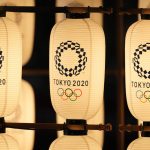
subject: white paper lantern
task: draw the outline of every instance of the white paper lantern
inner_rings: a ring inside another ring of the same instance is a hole
[[[7,12],[6,16],[13,21],[18,25],[20,30],[22,34],[23,45],[22,62],[23,65],[27,64],[27,63],[31,57],[33,49],[34,36],[35,20],[35,14],[33,13],[23,13]],[[35,6],[35,4],[34,0],[1,0],[0,2],[0,6]]]
[[[8,122],[25,123],[34,123],[35,121],[35,104],[34,93],[33,89],[29,83],[27,81],[23,80],[22,81],[22,89],[20,93],[19,103],[15,111],[9,116],[5,117],[5,121]],[[23,130],[7,128],[5,132],[15,138],[18,142],[21,150],[29,150],[33,149],[34,141],[34,131],[28,130]]]
[[[16,107],[18,102],[18,98],[20,90],[21,80],[22,60],[22,46],[21,35],[15,23],[14,23],[10,20],[6,18],[0,18],[0,117],[2,117],[6,116],[10,114],[14,111]]]
[[[105,42],[103,29],[97,24],[90,19],[67,19],[63,21],[56,24],[53,29],[51,34],[50,49],[50,90],[52,103],[55,110],[59,115],[65,118],[70,119],[87,119],[91,118],[98,112],[101,105],[103,101],[104,73],[105,55]]]
[[[149,121],[150,119],[150,58],[149,60],[150,54],[150,29],[149,31],[150,24],[150,20],[142,20],[133,24],[129,29],[126,36],[126,87],[126,91],[128,107],[129,107],[130,111],[134,117],[142,121]]]
[[[75,6],[79,7],[83,6],[88,7],[86,6],[97,7],[102,6],[102,1],[100,0],[83,0],[85,1],[81,0],[67,0],[59,1],[61,0],[56,0],[56,6],[62,6],[62,7],[64,6],[77,7]],[[101,106],[101,107],[98,112],[97,112],[95,116],[94,116],[89,120],[87,120],[87,123],[90,124],[100,124],[98,123],[104,124],[104,102]],[[89,132],[88,130],[88,135],[92,137],[100,143],[100,145],[103,145],[103,133],[104,135],[103,131],[99,132],[91,130]],[[103,25],[103,15],[99,13],[91,13],[89,17],[101,26]],[[57,22],[61,21],[65,19],[65,14],[56,14],[56,22]],[[60,116],[57,113],[56,116],[57,123],[64,123],[65,121],[65,119]],[[58,137],[62,136],[63,134],[63,132],[62,131],[58,131]]]
[[[0,150],[20,150],[19,146],[16,140],[10,136],[6,134],[0,134]]]
[[[135,140],[128,146],[127,150],[150,150],[150,138],[146,137],[143,137],[139,138]]]
[[[59,138],[54,141],[51,145],[49,149],[50,150],[101,150],[101,148],[100,144],[99,144],[92,138],[88,136],[63,136]]]

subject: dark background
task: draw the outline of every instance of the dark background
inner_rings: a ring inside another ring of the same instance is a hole
[[[105,136],[103,150],[125,150],[131,141],[137,138],[137,133],[122,133],[118,132],[118,125],[131,123],[136,124],[137,122],[131,115],[127,108],[125,92],[124,67],[124,59],[125,35],[128,28],[131,24],[137,20],[137,15],[118,15],[117,11],[119,7],[133,8],[137,8],[138,2],[137,0],[103,0],[104,6],[114,8],[114,13],[111,15],[104,15],[104,30],[106,38],[106,64],[105,87],[105,92],[104,96],[105,104],[105,123],[111,123],[113,126],[113,131],[110,133],[105,133]],[[49,76],[48,72],[49,66],[49,40],[50,32],[52,28],[55,23],[55,16],[54,11],[50,13],[42,13],[36,14],[35,31],[35,37],[33,53],[32,57],[28,64],[23,68],[23,78],[30,82],[33,87],[35,92],[36,108],[36,122],[56,122],[55,113],[51,105],[49,90]],[[50,144],[56,137],[56,131],[36,131],[35,136],[35,143],[34,150],[48,150]],[[55,0],[36,0],[36,6],[44,6],[55,7]]]

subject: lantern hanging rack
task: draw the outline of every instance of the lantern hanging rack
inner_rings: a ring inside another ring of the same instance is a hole
[[[143,123],[143,126],[142,124],[138,125],[129,124],[127,125],[119,125],[119,131],[121,131],[122,132],[123,131],[132,132],[136,131],[135,132],[139,131],[144,132],[150,132],[150,126],[148,125],[146,124],[148,123]]]
[[[84,128],[84,126],[82,125],[66,125],[64,122],[64,124],[48,123],[5,123],[5,127],[8,128],[22,129],[31,130],[40,130],[44,129],[49,130],[55,130],[59,131],[64,130],[64,128],[68,127],[70,129],[79,130],[83,130]],[[85,126],[87,130],[98,130],[111,131],[112,129],[111,125],[109,124],[104,125],[100,124],[88,124]]]
[[[120,8],[118,11],[120,16],[121,15],[125,15],[123,14],[129,15],[133,15],[137,14],[146,15],[150,14],[150,8],[140,8],[136,9],[132,8]]]
[[[62,13],[67,13],[75,10],[79,12],[83,11],[81,12],[95,13],[99,13],[112,14],[113,10],[112,8],[105,8],[101,6],[99,7],[66,7],[68,6],[62,7],[51,7],[47,6],[49,7],[35,6],[37,7],[31,6],[0,6],[0,12],[1,16],[5,16],[6,14],[6,12],[16,12],[33,13],[45,13],[49,12]]]
[[[126,14],[126,15],[143,14],[150,14],[150,8],[140,8],[136,9],[132,8],[120,8],[116,10],[115,10],[112,8],[106,8],[101,6],[99,7],[66,7],[68,6],[62,7],[50,7],[34,6],[0,6],[0,16],[4,17],[6,16],[6,12],[16,12],[33,13],[44,13],[48,12],[63,13],[67,13],[75,10],[79,12],[83,12],[94,13],[102,13],[110,15],[111,14],[114,12],[116,12],[120,15]]]
[[[87,132],[89,130],[99,130],[99,131],[103,130],[107,132],[111,131],[112,129],[112,125],[108,123],[109,124],[104,125],[100,124],[88,124],[84,123],[83,125],[82,120],[71,120],[67,119],[66,123],[62,124],[50,123],[15,123],[5,122],[4,118],[0,118],[0,133],[4,133],[6,128],[20,129],[29,130],[55,130],[59,131],[63,130],[66,131],[64,130],[79,131],[85,131]],[[72,122],[70,121],[75,122],[75,124],[73,123],[74,124],[69,123]],[[84,121],[86,122],[85,119]]]

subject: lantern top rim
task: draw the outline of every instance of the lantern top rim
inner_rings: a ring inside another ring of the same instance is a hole
[[[67,12],[66,15],[67,20],[68,18],[71,19],[85,19],[90,18],[90,14],[88,12],[84,13],[77,13]]]
[[[67,9],[66,14],[66,18],[77,19],[91,18],[90,17],[89,7],[66,7]]]

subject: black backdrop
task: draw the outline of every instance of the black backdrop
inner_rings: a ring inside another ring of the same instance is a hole
[[[113,126],[113,132],[105,134],[104,146],[103,149],[106,150],[122,150],[126,149],[127,145],[133,140],[137,137],[137,133],[119,133],[117,128],[119,123],[137,123],[135,119],[131,115],[127,107],[125,95],[124,74],[124,48],[125,34],[128,28],[131,24],[137,20],[137,16],[133,15],[129,16],[119,16],[117,13],[117,7],[137,8],[138,0],[104,0],[103,2],[105,7],[110,7],[114,8],[114,14],[110,15],[104,15],[104,28],[106,39],[106,65],[105,88],[105,123],[111,122]],[[33,87],[35,92],[36,108],[36,122],[56,122],[55,113],[51,105],[49,93],[49,76],[48,72],[49,66],[49,37],[52,26],[55,24],[55,16],[54,11],[50,13],[46,13],[36,14],[35,31],[35,37],[33,53],[32,57],[28,64],[23,68],[23,78],[30,82]],[[35,141],[34,150],[48,150],[50,144],[56,137],[56,131],[37,131],[35,134]],[[55,0],[36,0],[36,6],[46,6],[55,7]]]

